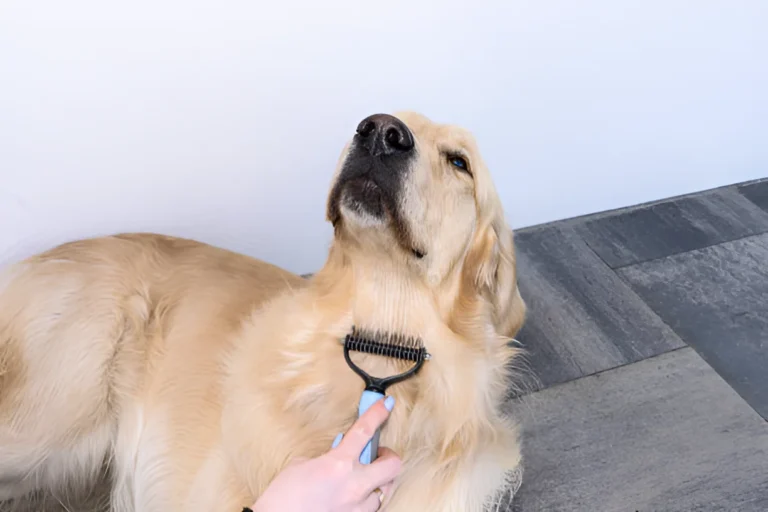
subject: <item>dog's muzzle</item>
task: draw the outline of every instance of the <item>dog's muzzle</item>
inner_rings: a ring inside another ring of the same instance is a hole
[[[383,114],[376,114],[365,118],[358,125],[349,151],[330,197],[329,211],[331,220],[335,223],[341,216],[341,204],[350,210],[382,220],[387,214],[391,218],[397,217],[398,204],[405,177],[411,169],[411,165],[416,153],[416,146],[413,134],[405,124],[394,116]]]

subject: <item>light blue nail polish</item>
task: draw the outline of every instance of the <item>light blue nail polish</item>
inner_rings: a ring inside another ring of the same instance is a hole
[[[393,409],[395,404],[395,400],[393,396],[387,396],[384,401],[384,405],[387,410],[391,412]]]
[[[332,444],[332,448],[336,448],[340,443],[343,437],[343,433],[339,433],[335,438]]]

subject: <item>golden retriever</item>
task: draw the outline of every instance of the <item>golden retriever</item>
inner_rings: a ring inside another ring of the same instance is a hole
[[[473,512],[491,509],[509,474],[522,464],[516,424],[501,412],[517,350],[509,343],[524,321],[525,307],[517,288],[513,238],[491,178],[471,133],[459,127],[435,123],[410,111],[394,115],[376,114],[363,120],[341,154],[327,202],[327,218],[335,228],[326,264],[308,280],[261,261],[194,241],[151,234],[127,234],[70,242],[8,267],[0,275],[0,500],[15,498],[38,488],[59,494],[93,482],[106,462],[111,470],[110,509],[116,512],[235,512],[251,505],[292,457],[321,455],[355,419],[363,382],[345,363],[341,342],[352,326],[421,338],[432,357],[417,376],[390,388],[398,403],[382,431],[381,443],[401,455],[404,468],[382,509],[391,512]],[[358,361],[374,375],[400,372],[402,363],[362,353]]]

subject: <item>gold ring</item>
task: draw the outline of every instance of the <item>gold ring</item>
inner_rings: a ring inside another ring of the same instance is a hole
[[[379,488],[377,488],[373,491],[378,493],[378,496],[380,505],[382,504],[384,499],[384,495],[383,491]]]

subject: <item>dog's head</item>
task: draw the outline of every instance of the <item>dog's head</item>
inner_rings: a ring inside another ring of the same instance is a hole
[[[352,258],[370,261],[371,265],[394,265],[397,271],[435,291],[454,290],[458,306],[471,311],[478,298],[491,307],[494,325],[498,333],[512,337],[520,326],[525,309],[517,291],[513,239],[491,177],[472,135],[458,126],[437,124],[418,114],[408,112],[395,115],[377,114],[363,119],[341,155],[327,204],[327,216],[335,230],[335,245],[341,244]]]

